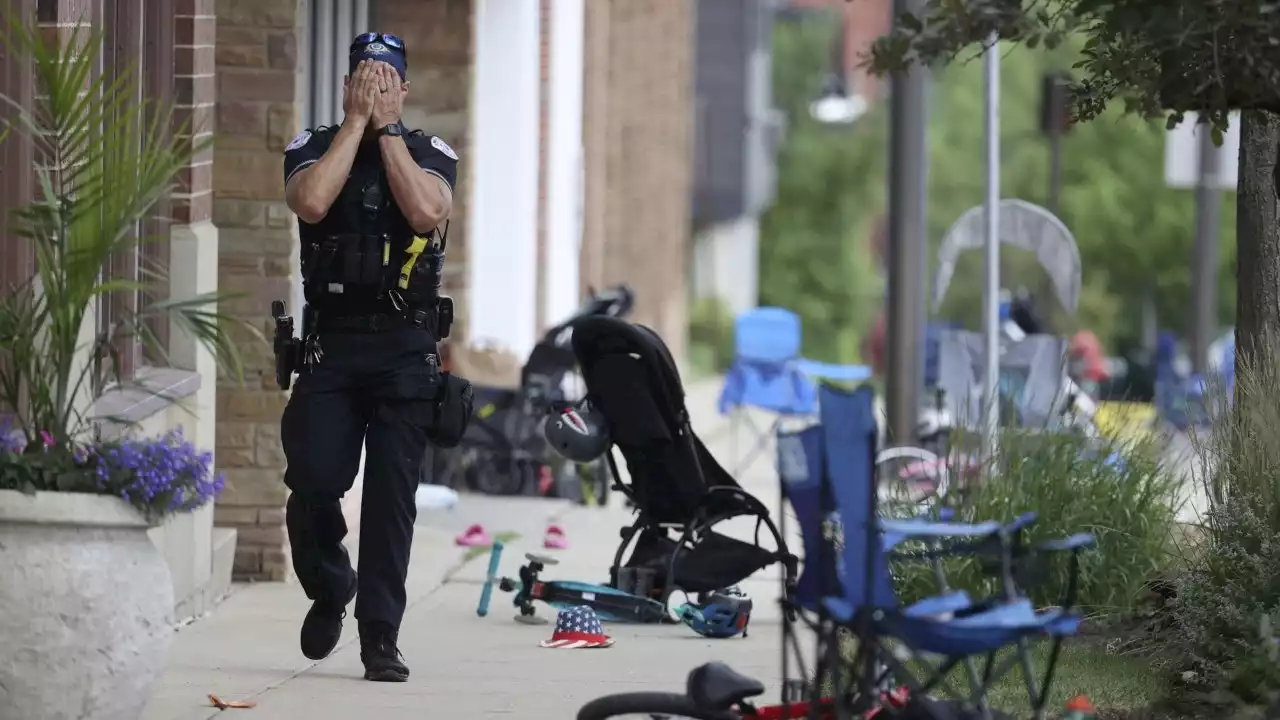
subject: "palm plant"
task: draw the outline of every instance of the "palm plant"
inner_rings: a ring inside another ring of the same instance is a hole
[[[116,349],[122,340],[137,341],[159,358],[165,356],[152,322],[163,317],[213,353],[221,370],[238,379],[242,371],[235,345],[228,336],[214,293],[176,299],[146,300],[149,288],[169,286],[164,267],[141,267],[138,280],[110,278],[107,272],[111,259],[167,238],[144,237],[138,229],[172,188],[178,172],[208,143],[192,142],[192,127],[174,128],[172,109],[150,101],[138,102],[138,76],[131,67],[95,73],[105,36],[97,29],[45,37],[31,20],[10,14],[2,40],[9,58],[30,62],[36,99],[25,105],[12,98],[0,97],[12,111],[1,141],[12,142],[19,135],[34,146],[35,199],[8,218],[7,242],[28,242],[35,260],[35,276],[19,286],[0,288],[0,406],[10,411],[28,447],[75,441],[85,438],[91,394],[106,385],[127,386]],[[113,294],[142,292],[143,298],[102,331],[92,332],[95,305]]]

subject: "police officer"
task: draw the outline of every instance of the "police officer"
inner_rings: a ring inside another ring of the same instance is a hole
[[[410,675],[396,644],[406,601],[405,585],[416,509],[414,497],[427,440],[438,418],[439,366],[437,343],[448,331],[452,305],[439,297],[445,222],[451,211],[458,156],[442,139],[406,129],[400,119],[408,89],[406,48],[400,38],[379,32],[358,35],[349,48],[349,73],[344,79],[343,122],[335,127],[319,127],[302,132],[285,148],[284,169],[287,205],[298,216],[304,289],[308,305],[304,314],[298,379],[281,421],[282,444],[287,460],[287,523],[295,572],[312,605],[301,627],[301,651],[312,660],[324,658],[336,647],[348,603],[354,598],[366,680],[404,682]],[[363,448],[366,454],[357,575],[342,543],[347,530],[339,500],[354,484]]]

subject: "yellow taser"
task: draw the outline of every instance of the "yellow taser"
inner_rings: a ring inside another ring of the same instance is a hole
[[[407,290],[409,286],[409,281],[412,270],[418,259],[427,246],[427,239],[416,235],[406,249],[407,259],[401,268],[398,283],[398,287],[403,290]]]

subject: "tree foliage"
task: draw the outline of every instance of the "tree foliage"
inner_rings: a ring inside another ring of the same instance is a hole
[[[1163,123],[1127,114],[1115,107],[1095,122],[1077,125],[1061,139],[1061,189],[1058,212],[1079,245],[1083,267],[1083,293],[1077,318],[1065,317],[1034,258],[1008,246],[1002,248],[1002,276],[1005,286],[1031,288],[1062,332],[1088,326],[1112,349],[1139,340],[1142,303],[1148,296],[1154,301],[1161,327],[1187,332],[1194,238],[1194,191],[1166,188],[1162,170],[1165,135]],[[985,182],[982,116],[983,73],[980,63],[957,63],[936,73],[930,112],[930,236],[935,244],[962,212],[982,202]],[[1049,206],[1049,145],[1038,125],[1042,74],[1070,66],[1079,55],[1082,39],[1068,38],[1053,51],[1016,46],[1004,51],[1001,78],[1001,195]],[[943,314],[974,328],[980,324],[981,252],[963,254]],[[1235,216],[1232,207],[1225,207],[1221,223],[1220,320],[1230,323],[1234,296]]]
[[[868,237],[883,208],[884,183],[882,152],[867,149],[883,145],[884,122],[861,123],[851,128],[828,128],[809,118],[809,103],[817,96],[829,62],[833,25],[822,21],[780,25],[774,39],[774,92],[776,105],[786,113],[788,124],[786,141],[780,153],[777,198],[772,208],[762,216],[760,235],[760,303],[787,307],[802,317],[806,355],[829,361],[856,360],[858,340],[883,296],[883,287],[875,272]]]
[[[1280,140],[1280,5],[1272,0],[942,0],[924,0],[921,11],[900,15],[893,31],[876,42],[867,60],[872,72],[889,73],[917,63],[933,66],[979,51],[992,36],[1029,45],[1057,46],[1074,31],[1086,37],[1081,59],[1074,65],[1080,76],[1072,91],[1073,110],[1077,120],[1097,119],[1113,100],[1122,100],[1125,108],[1149,117],[1169,110],[1169,125],[1177,123],[1185,111],[1196,111],[1213,124],[1215,138],[1220,139],[1232,109],[1243,109],[1237,202],[1238,242],[1237,346],[1244,352],[1277,352],[1262,340],[1280,328],[1280,260],[1276,174]]]
[[[883,284],[874,277],[875,265],[867,239],[885,211],[887,108],[879,104],[852,128],[832,129],[808,120],[808,104],[818,93],[827,66],[833,24],[818,17],[809,22],[780,25],[775,40],[775,96],[791,120],[779,168],[779,199],[762,221],[761,288],[763,302],[791,307],[802,315],[806,330],[806,353],[834,353],[837,360],[855,359],[847,339],[849,317],[860,331],[868,311],[883,301]],[[1163,327],[1186,331],[1194,225],[1194,193],[1165,187],[1162,171],[1164,132],[1162,123],[1126,115],[1116,107],[1097,122],[1079,125],[1063,138],[1060,215],[1075,234],[1085,263],[1080,313],[1073,319],[1054,312],[1058,331],[1088,326],[1110,347],[1138,340],[1141,302],[1150,294]],[[982,71],[979,63],[957,63],[935,73],[930,100],[928,237],[930,273],[942,235],[965,210],[981,203],[984,191],[982,128]],[[1037,125],[1043,72],[1069,67],[1079,57],[1083,39],[1071,35],[1055,49],[1012,47],[1006,54],[1001,88],[1002,195],[1047,205],[1050,166],[1048,146]],[[980,325],[981,253],[964,253],[941,310],[942,316],[976,329]],[[1057,307],[1035,258],[1010,248],[1002,251],[1002,276],[1009,287],[1030,287],[1050,310]],[[1232,321],[1235,213],[1226,207],[1222,225],[1221,320]]]
[[[1042,45],[1052,50],[1077,31],[1088,37],[1076,66],[1082,75],[1073,92],[1076,119],[1087,120],[1100,116],[1112,100],[1123,100],[1126,109],[1151,116],[1165,111],[1204,111],[1224,130],[1229,110],[1242,107],[1280,110],[1280,4],[1266,0],[965,0],[924,0],[922,11],[902,14],[894,31],[876,41],[868,61],[873,72],[886,73],[916,62],[929,65],[948,61],[981,47],[993,35],[1034,48]]]

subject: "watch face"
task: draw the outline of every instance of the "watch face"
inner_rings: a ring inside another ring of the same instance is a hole
[[[397,122],[386,126],[382,130],[383,134],[391,136],[400,136],[403,132],[403,126]]]

